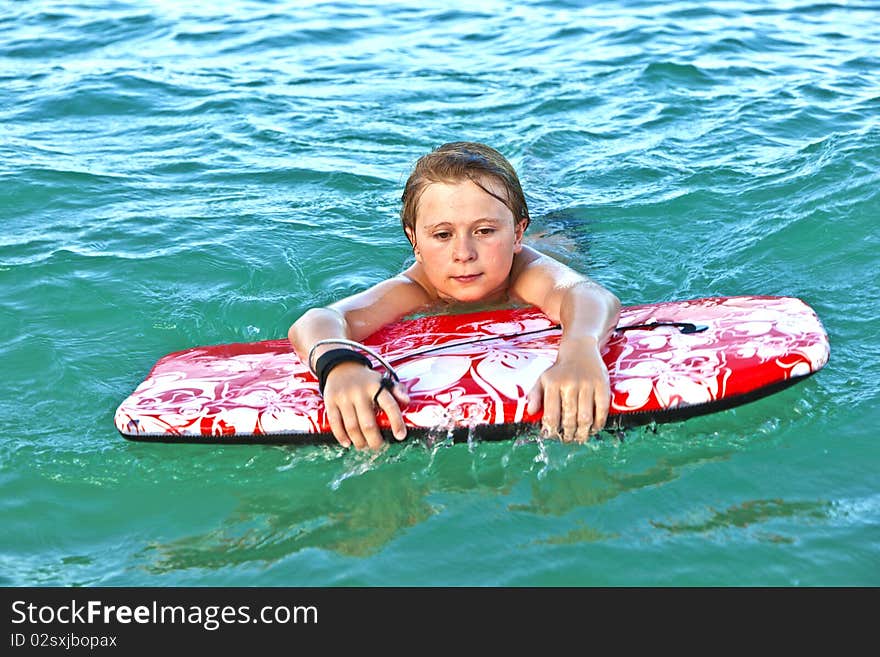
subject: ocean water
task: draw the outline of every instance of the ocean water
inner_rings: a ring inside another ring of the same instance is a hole
[[[301,586],[446,585],[773,586],[880,585],[880,346],[880,4],[874,1],[532,2],[153,2],[32,0],[0,4],[0,584],[83,586]],[[160,356],[196,345],[279,338],[300,314],[399,272],[411,256],[397,219],[402,184],[414,159],[440,143],[463,139],[488,142],[506,154],[519,171],[533,213],[530,242],[611,288],[626,305],[713,295],[762,294],[800,296],[818,312],[831,338],[831,360],[822,372],[791,389],[737,409],[575,446],[540,441],[533,435],[496,443],[409,442],[372,454],[331,447],[157,445],[125,441],[114,429],[113,412]]]

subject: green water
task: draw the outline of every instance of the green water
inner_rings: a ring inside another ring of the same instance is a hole
[[[0,7],[0,585],[288,585],[880,585],[880,481],[878,475],[880,266],[880,6],[875,2],[468,2],[464,3],[70,2],[35,0]],[[401,187],[412,161],[438,143],[461,139],[486,141],[507,154],[520,173],[533,214],[531,242],[607,285],[627,304],[716,295],[762,294],[799,296],[816,309],[831,337],[832,359],[821,373],[784,392],[733,410],[579,446],[539,442],[534,435],[499,443],[406,443],[372,455],[325,447],[158,445],[127,442],[113,428],[113,412],[160,356],[196,345],[279,338],[302,312],[398,273],[411,256],[396,217]]]

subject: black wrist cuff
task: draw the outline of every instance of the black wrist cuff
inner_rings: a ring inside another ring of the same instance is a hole
[[[319,389],[322,395],[325,387],[327,377],[334,367],[342,363],[347,362],[356,362],[372,369],[372,363],[367,357],[358,352],[348,348],[330,349],[318,358],[315,366],[315,370],[319,383]]]

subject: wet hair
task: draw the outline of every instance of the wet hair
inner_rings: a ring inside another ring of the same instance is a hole
[[[416,215],[421,195],[430,184],[439,182],[453,183],[469,180],[500,201],[511,211],[516,225],[524,219],[527,227],[530,220],[527,204],[516,172],[506,158],[496,150],[484,144],[473,142],[452,142],[440,146],[420,158],[416,163],[406,183],[401,197],[402,205],[400,214],[402,226],[415,234]],[[496,181],[504,190],[504,196],[492,191],[484,182],[486,178]]]

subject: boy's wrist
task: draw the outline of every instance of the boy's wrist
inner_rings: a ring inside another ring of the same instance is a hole
[[[574,337],[563,337],[560,343],[559,352],[559,357],[564,357],[570,355],[582,355],[587,352],[594,351],[599,352],[599,340],[595,336],[587,335]]]
[[[368,368],[372,368],[372,363],[366,356],[359,352],[349,348],[334,348],[326,351],[317,358],[315,365],[315,372],[319,382],[319,390],[322,395],[329,375],[336,367],[344,363],[351,362],[360,364]]]

